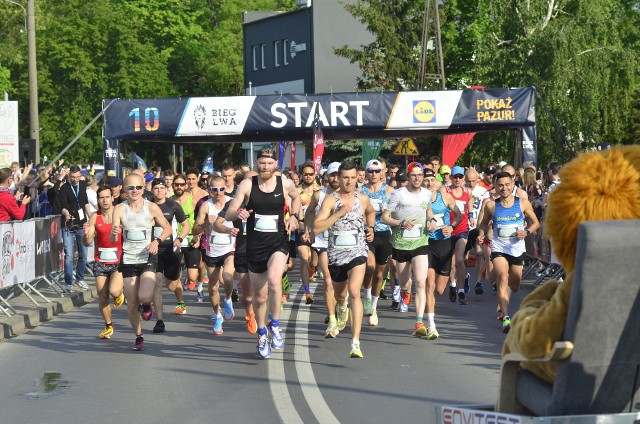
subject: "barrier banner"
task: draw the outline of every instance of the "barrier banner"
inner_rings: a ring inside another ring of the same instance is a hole
[[[36,251],[35,262],[36,276],[41,276],[48,272],[56,272],[62,270],[62,255],[63,251],[61,233],[59,226],[59,218],[50,216],[43,219],[35,221],[36,239]]]
[[[13,223],[0,223],[0,235],[2,243],[1,252],[0,284],[0,288],[11,286],[17,282],[13,280],[13,253],[12,255],[13,247]]]
[[[2,239],[2,264],[0,272],[0,287],[7,287],[16,284],[33,280],[35,277],[35,242],[35,224],[34,220],[12,223],[3,223],[0,227],[0,232]]]

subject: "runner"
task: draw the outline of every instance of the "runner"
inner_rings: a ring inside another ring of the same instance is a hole
[[[300,200],[298,192],[291,180],[285,180],[274,175],[277,164],[274,150],[270,148],[263,148],[258,153],[256,164],[260,174],[248,180],[243,180],[238,187],[235,198],[231,202],[226,213],[226,219],[232,221],[236,219],[247,220],[247,249],[249,276],[254,296],[254,305],[259,337],[257,349],[260,356],[265,359],[270,357],[272,349],[284,349],[284,341],[281,336],[279,324],[282,296],[282,276],[287,268],[287,255],[289,251],[288,232],[297,229],[299,220]],[[292,201],[291,208],[293,212],[285,223],[284,216],[285,201],[284,194],[289,195]],[[266,325],[267,315],[269,308],[272,316],[270,330],[272,338],[269,344],[268,333]],[[239,210],[242,205],[246,205],[244,210]]]
[[[157,178],[152,181],[152,191],[155,203],[159,207],[168,223],[178,222],[182,228],[174,241],[172,234],[158,246],[158,266],[156,272],[156,281],[154,293],[154,303],[157,321],[153,330],[155,334],[165,332],[165,326],[163,320],[163,306],[162,289],[165,281],[169,290],[175,294],[177,302],[173,314],[186,314],[186,308],[183,295],[182,284],[180,284],[181,244],[191,228],[182,208],[174,201],[166,198],[167,194],[167,189],[164,178]],[[163,230],[162,226],[153,226],[153,238],[159,237]]]
[[[313,295],[311,294],[309,281],[315,272],[315,269],[310,267],[311,258],[311,242],[310,237],[311,227],[305,225],[305,215],[311,199],[315,192],[321,189],[316,183],[316,174],[313,162],[305,162],[302,167],[302,180],[298,188],[301,200],[301,217],[300,226],[296,235],[297,255],[299,261],[300,273],[301,278],[305,292],[305,303],[309,305],[314,303]]]
[[[490,197],[490,192],[479,184],[479,174],[475,169],[471,168],[465,172],[465,182],[467,189],[471,192],[472,206],[469,212],[469,237],[465,249],[465,255],[473,248],[475,254],[476,282],[474,290],[476,295],[481,295],[484,291],[482,284],[482,269],[484,265],[484,257],[481,244],[476,242],[478,233],[476,226],[480,213],[483,202]],[[465,291],[469,292],[468,285],[469,272],[465,279]]]
[[[455,226],[451,235],[454,252],[454,262],[450,277],[451,281],[450,286],[449,299],[452,303],[456,301],[456,286],[457,288],[457,299],[460,305],[465,305],[469,302],[465,294],[470,290],[462,284],[459,288],[457,283],[464,281],[467,273],[465,261],[465,250],[469,233],[469,226],[468,213],[472,206],[472,199],[469,190],[464,185],[464,168],[455,165],[451,171],[452,179],[451,186],[447,188],[447,191],[452,197],[456,203],[458,209],[462,215],[462,219],[459,224]]]
[[[198,268],[200,263],[199,236],[194,237],[191,230],[188,236],[182,240],[181,246],[181,250],[187,270],[186,282],[183,286],[183,290],[192,290],[196,288],[196,282],[198,279]],[[191,195],[186,191],[187,181],[185,176],[181,174],[174,177],[173,187],[175,195],[170,199],[177,202],[182,208],[184,213],[188,220],[192,231],[195,221],[195,207],[196,203]],[[201,286],[198,289],[198,296],[203,295]],[[181,232],[181,226],[179,225],[177,230]]]
[[[496,176],[496,190],[500,197],[496,201],[491,200],[486,203],[482,219],[478,227],[478,241],[483,243],[489,222],[493,220],[493,237],[491,243],[491,259],[493,263],[497,286],[497,294],[499,306],[499,313],[502,317],[502,333],[508,333],[511,324],[508,309],[510,295],[507,288],[510,288],[513,293],[519,291],[522,274],[523,258],[525,250],[525,237],[538,229],[539,223],[531,205],[527,199],[523,200],[514,195],[514,184],[513,179],[508,172],[498,172]],[[528,220],[525,230],[525,215]]]
[[[339,166],[339,191],[326,196],[314,221],[313,230],[317,235],[329,229],[328,250],[328,264],[337,303],[337,328],[344,328],[349,317],[349,310],[347,304],[347,293],[351,310],[351,323],[352,337],[350,358],[363,358],[360,343],[360,334],[363,315],[363,307],[360,293],[365,273],[368,253],[367,241],[372,241],[374,236],[375,212],[367,195],[355,192],[357,179],[356,166],[352,163],[346,162]]]
[[[219,214],[231,199],[225,195],[225,181],[222,177],[214,176],[208,180],[209,191],[211,195],[209,200],[200,207],[195,223],[193,233],[198,234],[204,233],[204,238],[208,240],[204,260],[209,277],[208,292],[213,310],[211,317],[213,324],[213,334],[218,335],[223,333],[222,325],[223,321],[231,321],[235,315],[232,303],[233,277],[235,272],[234,261],[235,237],[238,233],[238,229],[234,227],[232,222],[225,221],[221,232],[216,230],[212,224],[217,220]],[[219,283],[222,279],[225,288],[224,311],[224,319],[220,309]]]
[[[142,198],[144,179],[135,173],[126,178],[124,185],[128,195],[128,200],[116,206],[113,213],[112,228],[109,241],[116,243],[122,233],[122,258],[118,270],[123,274],[125,295],[128,300],[128,317],[136,336],[136,340],[132,350],[140,351],[144,349],[144,339],[138,312],[141,307],[142,318],[146,321],[150,320],[153,314],[152,302],[154,293],[158,246],[171,235],[171,226],[164,217],[158,206]],[[161,225],[163,230],[159,237],[152,240],[152,225]]]
[[[121,239],[120,234],[115,242],[110,242],[111,224],[113,210],[111,189],[107,184],[97,188],[98,206],[98,211],[92,214],[89,219],[84,225],[84,231],[83,244],[88,248],[97,234],[97,240],[95,248],[95,260],[93,266],[93,272],[96,282],[96,287],[99,298],[99,308],[105,323],[105,327],[98,337],[101,339],[110,339],[114,331],[111,316],[111,308],[109,304],[109,293],[113,298],[113,308],[119,308],[124,301],[122,273],[118,272],[118,265],[122,254]]]

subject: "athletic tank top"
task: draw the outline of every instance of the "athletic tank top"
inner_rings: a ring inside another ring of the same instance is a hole
[[[103,221],[101,212],[96,215],[96,226],[95,224],[96,238],[95,261],[105,264],[115,264],[119,263],[122,256],[122,234],[118,234],[117,240],[114,244],[110,240],[110,235],[112,227],[111,223],[108,224]]]
[[[386,183],[382,183],[381,187],[377,192],[372,193],[368,190],[366,185],[363,185],[361,192],[369,196],[372,206],[375,212],[375,221],[374,232],[381,232],[390,231],[390,227],[387,225],[381,223],[380,221],[383,211],[383,206],[387,201]]]
[[[514,201],[511,207],[507,208],[501,205],[499,200],[495,200],[495,210],[493,220],[493,237],[491,243],[491,247],[492,251],[507,254],[516,257],[522,255],[525,251],[525,241],[517,238],[516,231],[524,229],[524,219],[520,204],[520,200],[514,196]]]
[[[287,244],[289,237],[285,230],[284,214],[285,204],[282,179],[276,175],[276,186],[273,192],[267,193],[260,190],[258,182],[258,175],[252,178],[252,186],[248,202],[246,206],[246,210],[252,210],[251,214],[247,220],[247,239],[251,241],[247,245],[247,255],[257,254],[255,255],[265,254],[272,251],[280,246]]]
[[[149,256],[147,249],[152,239],[152,234],[151,215],[149,211],[149,201],[145,199],[142,207],[140,211],[134,212],[130,207],[128,201],[123,202],[124,208],[122,220],[123,228],[123,233],[122,262],[125,264],[133,264],[146,263]]]
[[[329,228],[328,251],[328,261],[330,265],[344,265],[359,257],[367,257],[368,249],[365,233],[365,227],[358,193],[354,192],[355,198],[353,206],[351,210],[343,216]],[[336,204],[335,205],[334,212],[342,206],[342,202],[337,192],[333,192]]]
[[[328,237],[330,231],[326,230],[318,234],[315,234],[315,239],[312,247],[318,248],[322,248],[326,249],[328,246]],[[315,217],[318,213],[325,198],[327,194],[326,187],[320,191],[318,202],[314,212]]]
[[[392,227],[391,243],[394,248],[400,250],[414,250],[422,246],[428,245],[428,235],[426,219],[426,212],[431,202],[432,195],[431,191],[421,187],[419,191],[414,193],[410,191],[404,186],[392,192],[385,206],[386,209],[392,212],[392,217],[399,220],[413,221],[413,226],[411,230],[402,229],[399,225]]]
[[[436,221],[437,229],[433,232],[429,232],[429,238],[436,240],[443,240],[451,237],[445,237],[440,227],[446,226],[450,226],[451,221],[450,216],[450,211],[448,207],[444,202],[440,191],[436,191],[436,198],[431,205],[433,214]]]
[[[192,232],[195,221],[195,206],[193,200],[193,196],[189,195],[184,203],[180,205],[185,215],[189,222],[191,230],[190,230],[188,235],[183,240],[180,247],[188,247],[190,242],[192,238]],[[182,227],[179,223],[177,232],[180,233]]]
[[[457,235],[469,231],[468,218],[468,210],[467,206],[470,198],[470,194],[467,188],[465,187],[462,188],[462,193],[460,197],[456,197],[451,188],[447,187],[447,191],[453,198],[459,210],[462,215],[462,218],[460,222],[453,231],[452,235]],[[455,215],[450,211],[450,219],[453,220],[455,219]]]
[[[216,232],[213,228],[213,224],[209,224],[205,232],[208,242],[206,248],[206,256],[214,258],[215,257],[219,257],[225,255],[234,251],[235,245],[235,238],[229,234]],[[220,214],[221,210],[217,209],[212,199],[207,200],[208,208],[208,217],[217,216]],[[224,221],[224,227],[233,228],[233,223],[229,221]],[[229,201],[229,197],[225,196],[225,203]]]

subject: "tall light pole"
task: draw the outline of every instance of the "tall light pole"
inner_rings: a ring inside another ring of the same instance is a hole
[[[18,6],[22,8],[25,16],[25,28],[27,32],[28,52],[28,69],[29,91],[30,130],[30,138],[35,140],[35,162],[40,163],[39,121],[38,100],[37,75],[36,50],[35,17],[35,0],[27,0],[27,5],[26,10],[23,5],[15,1],[9,0],[4,1]]]

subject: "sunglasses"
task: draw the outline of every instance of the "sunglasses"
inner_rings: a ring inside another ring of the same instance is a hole
[[[459,175],[453,175],[452,178],[457,179],[463,179],[464,177],[464,175],[463,175],[457,174]]]
[[[312,173],[304,173],[303,176],[313,176],[316,174]]]
[[[215,193],[220,192],[222,192],[226,189],[223,187],[209,187],[209,190]]]
[[[129,185],[131,186],[126,186],[126,189],[129,191],[135,190],[134,189],[139,191],[143,189],[144,186],[140,185],[135,185],[137,186]]]
[[[375,174],[381,173],[381,170],[377,169],[379,170],[370,169],[366,171],[370,174],[377,173]]]
[[[186,183],[178,183],[174,182],[173,185],[176,186],[181,187],[186,186]]]

